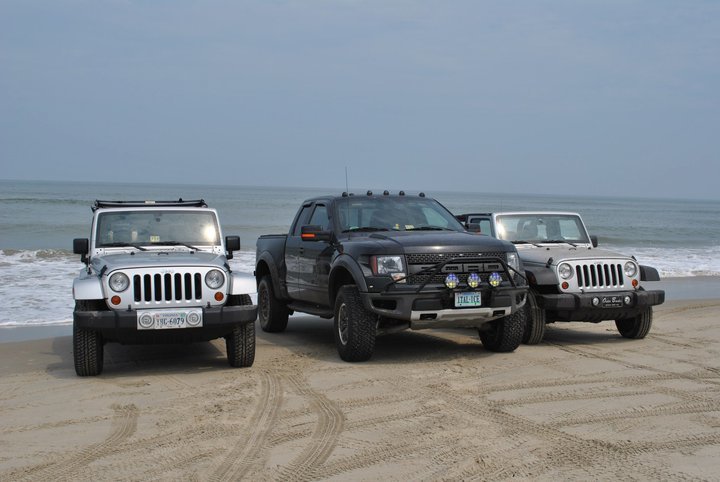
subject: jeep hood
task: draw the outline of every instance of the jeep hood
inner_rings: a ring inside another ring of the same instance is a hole
[[[105,267],[107,273],[119,269],[154,268],[161,267],[184,266],[213,266],[220,267],[225,264],[225,258],[216,254],[204,252],[179,252],[157,251],[148,251],[146,252],[137,252],[133,254],[128,254],[106,255],[101,257],[93,258],[92,263],[93,267],[99,271]]]
[[[519,256],[524,263],[541,264],[547,264],[550,258],[552,258],[552,264],[556,265],[563,261],[571,259],[576,260],[584,260],[620,259],[625,260],[630,259],[630,257],[612,251],[595,248],[589,249],[585,247],[574,248],[569,245],[549,246],[545,245],[538,247],[531,245],[519,245],[518,250]]]
[[[431,252],[446,253],[475,251],[482,252],[495,251],[510,252],[514,251],[511,243],[488,236],[471,233],[450,231],[414,232],[402,231],[398,232],[379,232],[371,234],[367,237],[363,236],[363,241],[374,241],[378,248],[396,252],[399,248],[406,253],[424,253]],[[350,242],[356,238],[350,237]]]

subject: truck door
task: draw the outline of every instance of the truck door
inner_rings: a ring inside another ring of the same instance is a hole
[[[328,241],[304,241],[298,253],[298,275],[299,289],[298,296],[301,300],[319,304],[325,306],[329,305],[328,290],[330,264],[333,248]],[[316,203],[310,218],[306,224],[322,226],[323,230],[330,230],[327,204],[323,203]]]
[[[289,296],[294,299],[298,299],[299,286],[300,268],[298,264],[298,257],[305,246],[301,238],[301,227],[306,224],[313,206],[309,203],[304,205],[297,217],[288,235],[285,246],[286,283]]]

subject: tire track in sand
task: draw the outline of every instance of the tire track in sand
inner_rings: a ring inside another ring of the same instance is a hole
[[[20,469],[23,473],[18,475],[18,480],[46,481],[73,480],[77,479],[76,473],[90,463],[107,455],[114,454],[117,445],[134,434],[137,428],[137,421],[140,413],[135,404],[123,406],[113,405],[114,414],[112,422],[113,429],[109,436],[102,442],[82,449],[77,453],[57,457],[57,461],[43,464],[39,466],[24,469]]]
[[[241,479],[253,464],[259,462],[259,455],[264,446],[269,433],[273,430],[278,413],[283,400],[282,386],[278,375],[266,372],[262,372],[260,395],[253,414],[247,422],[247,426],[251,427],[253,431],[247,439],[243,438],[239,440],[234,448],[228,453],[209,479],[213,481],[231,481]]]

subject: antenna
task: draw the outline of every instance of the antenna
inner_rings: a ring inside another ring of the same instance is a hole
[[[348,169],[346,165],[345,168],[345,176],[346,188],[346,192],[348,192],[349,194],[348,179]]]

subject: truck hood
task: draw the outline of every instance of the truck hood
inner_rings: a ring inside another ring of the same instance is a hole
[[[215,266],[220,267],[225,264],[225,258],[216,254],[204,252],[184,252],[151,251],[146,252],[137,252],[133,254],[124,253],[93,258],[91,263],[98,272],[105,267],[106,273],[118,269],[148,268],[178,266]]]
[[[628,260],[630,257],[612,251],[595,248],[590,249],[585,247],[574,248],[569,245],[548,246],[546,245],[539,247],[532,245],[517,245],[519,256],[524,263],[545,264],[552,258],[552,264],[556,265],[565,260],[580,260],[584,259],[589,260],[616,259]]]
[[[364,236],[351,236],[346,242],[361,241],[365,242],[372,241],[380,248],[389,252],[401,250],[406,253],[425,253],[430,252],[447,253],[472,251],[485,252],[492,251],[511,252],[515,250],[511,243],[488,236],[471,233],[450,231],[416,232],[398,231],[400,232],[379,232]]]

